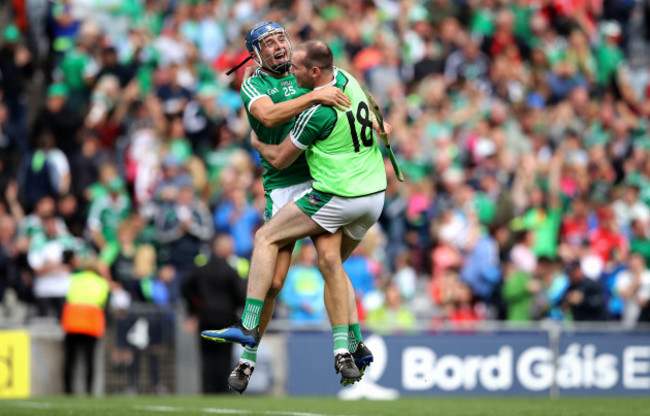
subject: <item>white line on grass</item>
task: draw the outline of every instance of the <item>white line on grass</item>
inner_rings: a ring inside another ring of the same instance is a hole
[[[239,414],[243,415],[248,414],[258,414],[278,416],[342,416],[340,415],[329,415],[316,413],[300,412],[278,411],[256,411],[240,409],[210,408],[202,408],[201,411],[205,413],[216,414]],[[160,406],[134,406],[135,409],[159,412],[179,412],[188,410],[182,407]]]
[[[140,410],[152,411],[163,412],[179,412],[185,410],[185,409],[181,407],[161,406],[134,406],[135,409]]]
[[[331,415],[315,413],[301,412],[279,411],[254,411],[250,410],[230,409],[207,408],[203,408],[202,411],[207,413],[218,414],[262,414],[266,415],[289,416],[344,416],[342,415]]]
[[[30,402],[27,401],[23,402],[12,402],[8,403],[10,404],[17,407],[33,408],[40,409],[49,409],[53,407],[53,403],[41,402]]]

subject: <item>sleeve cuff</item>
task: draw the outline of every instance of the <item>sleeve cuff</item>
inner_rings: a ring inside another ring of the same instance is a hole
[[[290,137],[293,144],[300,149],[303,150],[307,149],[308,146],[305,145],[299,142],[299,141],[295,136],[294,138],[293,132],[290,132]]]
[[[248,103],[248,107],[247,107],[249,114],[253,103],[260,99],[260,98],[264,97],[268,97],[268,95],[259,95],[255,97]]]

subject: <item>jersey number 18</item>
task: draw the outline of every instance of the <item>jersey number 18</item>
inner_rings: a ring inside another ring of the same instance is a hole
[[[367,104],[363,101],[358,104],[356,115],[356,122],[359,123],[362,127],[360,131],[361,144],[365,147],[370,147],[374,144],[372,133],[368,134],[368,129],[372,129],[372,122],[370,119],[370,112]],[[354,147],[354,150],[357,154],[360,150],[359,136],[355,125],[355,116],[351,110],[346,112],[346,115],[350,126],[352,139]]]

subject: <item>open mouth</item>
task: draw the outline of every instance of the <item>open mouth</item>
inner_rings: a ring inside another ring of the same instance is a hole
[[[273,55],[273,58],[277,61],[285,61],[286,59],[286,51],[283,50]]]

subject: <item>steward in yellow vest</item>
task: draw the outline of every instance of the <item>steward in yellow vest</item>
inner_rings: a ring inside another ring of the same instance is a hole
[[[73,390],[73,379],[75,359],[80,350],[83,355],[86,371],[85,383],[86,393],[91,394],[94,375],[96,342],[105,334],[105,317],[104,308],[107,302],[110,290],[109,282],[92,270],[95,261],[86,258],[83,265],[81,259],[75,254],[69,252],[64,254],[70,264],[79,270],[71,276],[61,322],[65,334],[64,351],[64,386],[66,394],[71,394]]]
[[[94,272],[86,270],[75,273],[71,276],[69,290],[67,295],[62,317],[62,325],[65,332],[68,333],[89,335],[98,338],[102,337],[105,332],[105,318],[104,309],[109,295],[110,287],[108,283],[105,279]]]

